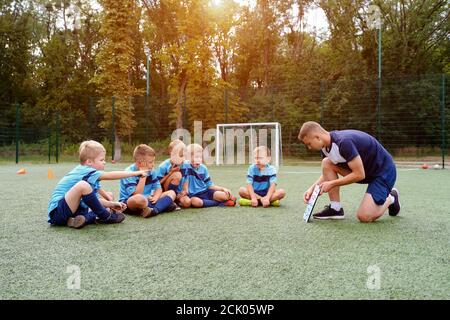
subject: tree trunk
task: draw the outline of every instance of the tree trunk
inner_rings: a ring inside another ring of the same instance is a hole
[[[180,86],[178,90],[178,96],[177,101],[175,105],[176,115],[177,113],[176,128],[178,129],[183,128],[183,117],[185,110],[183,110],[183,101],[186,87],[187,83],[187,77],[185,72],[183,72],[181,81]]]

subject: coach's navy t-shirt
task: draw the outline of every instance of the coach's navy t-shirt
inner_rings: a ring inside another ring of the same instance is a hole
[[[377,177],[381,176],[387,169],[394,165],[392,157],[380,143],[372,136],[364,132],[356,130],[344,130],[340,131],[331,131],[331,148],[323,148],[321,152],[323,157],[328,157],[334,164],[347,163],[349,162],[359,155],[361,157],[365,172],[365,182],[371,182]]]

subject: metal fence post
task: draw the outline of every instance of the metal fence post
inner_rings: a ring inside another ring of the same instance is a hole
[[[228,123],[228,90],[229,89],[225,88],[224,95],[225,112],[225,123]]]
[[[89,97],[88,117],[88,118],[88,120],[89,134],[91,139],[93,139],[94,118],[94,116],[93,98]]]
[[[59,163],[59,152],[60,134],[60,112],[58,111],[57,110],[56,128],[56,150],[55,155],[56,159],[56,163]]]
[[[114,160],[115,159],[114,155],[115,157],[115,98],[113,95],[112,100],[112,141],[112,160]]]
[[[48,137],[48,162],[50,165],[51,161],[51,129],[49,125],[47,129]]]
[[[15,136],[16,144],[16,152],[15,159],[16,165],[19,161],[19,148],[20,130],[20,104],[18,103],[16,103],[16,132]]]
[[[324,125],[324,120],[323,116],[324,112],[324,106],[325,96],[324,98],[325,90],[324,81],[322,80],[320,80],[320,123],[323,127]]]
[[[446,117],[445,111],[445,107],[446,101],[445,103],[446,85],[446,78],[445,74],[442,74],[441,81],[441,126],[442,138],[441,142],[442,160],[442,169],[445,169],[445,159],[446,139],[446,130],[445,125],[446,127],[446,122],[445,115]]]

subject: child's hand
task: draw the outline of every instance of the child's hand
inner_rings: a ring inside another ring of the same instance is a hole
[[[143,177],[147,177],[151,172],[151,170],[138,170],[140,171],[136,171],[135,174],[137,176],[141,178]]]
[[[119,202],[111,202],[110,206],[109,208],[115,211],[119,212],[123,212],[127,207],[125,203]]]
[[[263,197],[262,199],[261,197],[261,201],[264,208],[265,206],[265,208],[269,206],[270,204],[269,198],[268,200],[266,197]]]
[[[180,167],[176,166],[172,166],[172,167],[169,172],[169,173],[180,172]]]
[[[149,196],[148,199],[152,204],[155,204],[158,200],[158,198],[154,196]]]
[[[226,188],[222,188],[222,191],[226,193],[227,193],[228,197],[231,198],[231,191],[230,190]]]
[[[179,199],[183,198],[183,197],[188,195],[188,192],[185,190],[183,190],[177,195],[177,199]]]
[[[251,199],[251,204],[253,207],[257,207],[258,205],[258,199],[254,198]]]

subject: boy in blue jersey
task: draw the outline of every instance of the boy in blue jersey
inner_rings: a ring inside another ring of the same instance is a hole
[[[279,206],[280,200],[284,198],[286,194],[283,189],[276,189],[277,180],[276,173],[276,168],[270,165],[271,156],[270,149],[265,146],[261,146],[254,149],[253,153],[254,155],[254,164],[250,165],[247,175],[247,187],[241,187],[239,190],[239,194],[241,198],[238,203],[242,206],[250,206],[257,207],[259,204],[266,208],[270,205],[275,206]]]
[[[155,152],[152,148],[145,144],[141,144],[134,149],[133,156],[135,163],[124,170],[130,172],[135,172],[141,170],[151,170],[147,177],[131,177],[120,180],[120,194],[119,201],[126,203],[127,207],[125,213],[135,215],[139,215],[145,218],[152,217],[167,211],[171,211],[175,209],[173,202],[176,196],[175,192],[171,190],[163,192],[156,171],[154,171]]]
[[[357,218],[362,222],[372,222],[382,216],[388,208],[389,216],[395,216],[400,212],[399,194],[394,185],[396,181],[396,168],[391,155],[385,149],[375,138],[366,133],[357,130],[327,131],[317,123],[312,121],[304,123],[299,133],[299,139],[311,150],[322,151],[322,175],[304,194],[305,203],[309,200],[316,184],[321,185],[321,193],[328,193],[331,203],[322,211],[313,215],[314,219],[344,219],[344,213],[340,201],[339,187],[353,183],[369,184],[367,190],[357,211]]]
[[[147,176],[147,171],[126,172],[122,171],[104,172],[106,150],[100,143],[91,140],[81,143],[79,151],[80,164],[62,178],[55,188],[51,196],[48,207],[48,222],[53,225],[69,226],[78,229],[88,224],[97,223],[109,224],[122,222],[125,217],[121,212],[126,208],[125,204],[104,199],[98,197],[98,193],[101,180],[116,180],[132,176]]]
[[[207,167],[203,163],[203,148],[197,144],[192,144],[186,147],[186,155],[189,160],[184,162],[181,167],[181,171],[184,182],[182,191],[178,196],[178,201],[183,208],[187,208],[192,207],[196,208],[218,206],[235,206],[236,202],[236,198],[232,195],[230,190],[213,184],[210,177]]]
[[[180,168],[184,160],[184,155],[186,151],[186,147],[184,143],[178,139],[174,139],[169,145],[168,150],[170,157],[164,161],[159,165],[157,170],[158,178],[162,187],[163,191],[173,190],[177,194],[182,191],[182,176]]]

